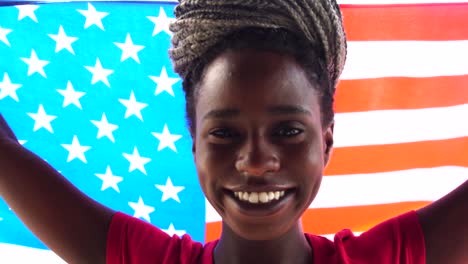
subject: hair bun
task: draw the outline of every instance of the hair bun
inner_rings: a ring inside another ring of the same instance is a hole
[[[252,27],[277,29],[281,28],[291,32],[296,35],[301,36],[313,46],[321,47],[326,61],[327,69],[333,90],[343,69],[346,57],[346,41],[341,14],[338,4],[333,0],[191,0],[180,0],[175,9],[176,21],[170,25],[170,29],[174,34],[172,40],[172,48],[168,51],[173,62],[174,70],[184,79],[190,73],[192,63],[202,56],[225,37],[231,33],[243,28]]]

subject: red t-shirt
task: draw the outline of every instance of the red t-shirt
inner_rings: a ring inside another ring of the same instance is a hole
[[[351,231],[346,229],[336,234],[333,242],[326,238],[309,234],[305,234],[314,251],[314,263],[349,264],[353,263],[406,264],[425,264],[425,250],[423,233],[416,213],[412,211],[384,222],[356,237]],[[181,238],[175,236],[171,237],[151,224],[121,213],[116,213],[112,220],[108,234],[106,255],[108,264],[137,264],[156,263],[171,264],[175,263],[186,264],[213,264],[213,251],[218,241],[208,243],[204,246],[200,243],[192,241],[189,236],[185,235]]]

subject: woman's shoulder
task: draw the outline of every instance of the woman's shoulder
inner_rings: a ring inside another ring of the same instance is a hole
[[[390,264],[401,263],[410,263],[414,264],[425,263],[425,253],[424,238],[420,223],[416,212],[412,211],[387,220],[365,232],[359,235],[355,235],[351,230],[345,229],[337,233],[334,237],[333,241],[325,237],[306,234],[307,237],[314,250],[315,259],[315,263],[351,263],[356,261],[360,263],[386,263]]]
[[[159,263],[200,263],[200,259],[203,258],[204,246],[200,243],[192,240],[188,234],[181,237],[175,235],[171,236],[155,226],[147,222],[120,212],[117,212],[112,218],[108,232],[106,253],[107,259],[107,263],[114,264],[148,263],[149,260],[153,260]]]

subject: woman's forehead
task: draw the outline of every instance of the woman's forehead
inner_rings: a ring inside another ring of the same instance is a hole
[[[206,72],[210,70],[224,70],[229,71],[233,74],[237,73],[246,74],[250,72],[258,74],[259,73],[266,73],[273,70],[276,71],[285,70],[289,67],[295,66],[299,67],[295,60],[291,55],[275,51],[245,48],[239,49],[228,49],[221,53],[208,65]]]
[[[254,93],[261,89],[256,88],[269,88],[270,90],[262,96],[268,96],[291,91],[291,87],[311,89],[311,85],[308,80],[305,72],[293,58],[287,55],[267,51],[247,50],[231,50],[223,53],[215,59],[212,63],[208,65],[200,83],[200,94],[225,94],[228,92],[234,93],[238,90],[243,90],[246,92]]]
[[[243,51],[227,52],[220,56],[209,65],[201,82],[197,107],[197,112],[213,111],[213,109],[242,109],[267,111],[274,108],[300,108],[310,110],[311,104],[316,103],[316,91],[309,82],[303,69],[296,63],[294,59],[288,56],[270,52],[254,51]]]

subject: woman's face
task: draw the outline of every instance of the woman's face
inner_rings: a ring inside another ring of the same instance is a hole
[[[322,128],[318,93],[307,79],[302,69],[291,57],[274,53],[251,50],[225,51],[207,67],[205,74],[200,83],[198,99],[196,107],[196,128],[193,150],[200,183],[207,198],[223,219],[224,223],[238,235],[248,240],[267,240],[279,237],[298,224],[298,220],[317,194],[321,181],[326,158],[327,143],[331,148],[332,138],[332,128]]]

